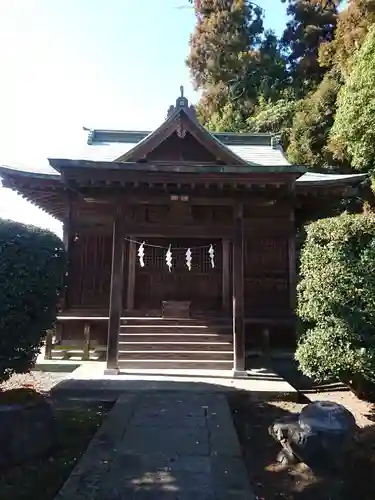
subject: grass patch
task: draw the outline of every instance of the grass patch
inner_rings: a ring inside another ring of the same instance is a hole
[[[90,441],[112,406],[112,403],[91,403],[89,404],[81,404],[56,406],[55,411],[57,421],[58,437],[57,444],[48,456],[38,458],[15,467],[11,467],[0,471],[0,500],[53,500],[56,495],[85,451]]]
[[[369,426],[359,429],[356,438],[343,453],[341,466],[336,474],[327,475],[317,474],[304,464],[300,463],[292,466],[284,466],[276,463],[276,457],[281,448],[268,433],[268,428],[275,420],[301,411],[303,404],[280,400],[269,401],[258,399],[251,395],[241,392],[227,395],[241,446],[243,455],[255,493],[262,500],[286,499],[291,500],[351,500],[355,498],[359,500],[375,500],[375,425]]]

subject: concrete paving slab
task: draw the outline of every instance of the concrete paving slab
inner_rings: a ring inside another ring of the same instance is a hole
[[[99,391],[131,391],[135,392],[144,391],[148,392],[157,391],[188,391],[196,393],[209,392],[225,392],[231,390],[240,390],[271,395],[284,394],[288,395],[293,399],[297,399],[298,395],[296,389],[270,369],[260,368],[249,370],[247,378],[233,378],[232,372],[223,370],[208,371],[184,370],[165,370],[154,373],[146,370],[118,375],[104,375],[106,363],[94,362],[83,362],[78,368],[68,375],[64,383],[59,385],[59,388],[73,388],[75,383],[80,384],[86,389],[90,387]]]
[[[184,426],[178,427],[164,427],[163,430],[167,429],[167,432],[163,432],[161,427],[142,427],[130,425],[118,449],[132,453],[151,454],[154,452],[159,454],[162,449],[166,454],[175,453],[178,455],[192,455],[205,456],[209,453],[208,430],[205,428],[188,428]]]
[[[143,392],[135,394],[127,393],[121,396],[90,445],[87,451],[58,495],[55,500],[136,500],[255,500],[242,459],[238,455],[238,442],[226,400],[221,394],[205,394],[180,391],[155,393]],[[211,434],[215,420],[207,420],[211,412],[225,427]],[[206,425],[191,425],[192,419],[203,420]],[[158,421],[158,425],[149,425],[149,419],[152,415]],[[229,448],[227,452],[217,453],[225,448]],[[173,418],[175,425],[171,425]]]

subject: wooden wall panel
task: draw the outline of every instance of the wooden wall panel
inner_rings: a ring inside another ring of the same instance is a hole
[[[108,309],[109,301],[111,270],[112,240],[112,235],[108,234],[104,235],[98,234],[78,234],[70,250],[70,262],[68,278],[68,308],[87,308]],[[126,294],[128,269],[126,265],[124,267],[124,294]],[[125,262],[127,262],[127,252],[128,246],[126,243],[125,248]]]
[[[250,317],[274,317],[286,315],[290,309],[289,275],[288,238],[277,236],[273,236],[270,233],[267,237],[254,235],[246,237],[245,244],[245,301],[246,315]]]

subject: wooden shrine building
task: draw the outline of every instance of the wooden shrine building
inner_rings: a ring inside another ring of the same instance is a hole
[[[5,187],[11,188],[62,222],[69,263],[66,292],[59,312],[60,342],[79,341],[83,343],[86,358],[93,346],[105,346],[108,371],[135,368],[211,368],[232,369],[237,375],[245,372],[246,350],[259,344],[259,339],[268,340],[273,345],[283,345],[294,335],[296,282],[295,242],[296,224],[325,199],[347,196],[364,176],[304,173],[304,168],[289,164],[277,142],[268,134],[211,133],[198,123],[193,107],[181,93],[165,120],[154,132],[106,130],[88,130],[88,153],[78,159],[49,159],[53,173],[32,173],[1,167],[0,172]]]

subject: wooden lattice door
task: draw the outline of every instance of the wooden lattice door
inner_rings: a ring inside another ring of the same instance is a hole
[[[135,309],[146,309],[159,310],[163,301],[191,301],[192,310],[202,311],[209,310],[220,310],[222,302],[222,258],[221,241],[208,241],[200,239],[156,240],[149,240],[145,242],[152,246],[145,246],[145,267],[140,267],[137,261],[136,266],[135,295]],[[170,273],[165,260],[167,248],[170,243],[172,247],[173,265]],[[187,268],[185,251],[188,247],[192,249],[192,260],[191,271]],[[211,242],[215,251],[215,267],[212,268],[208,251]]]

